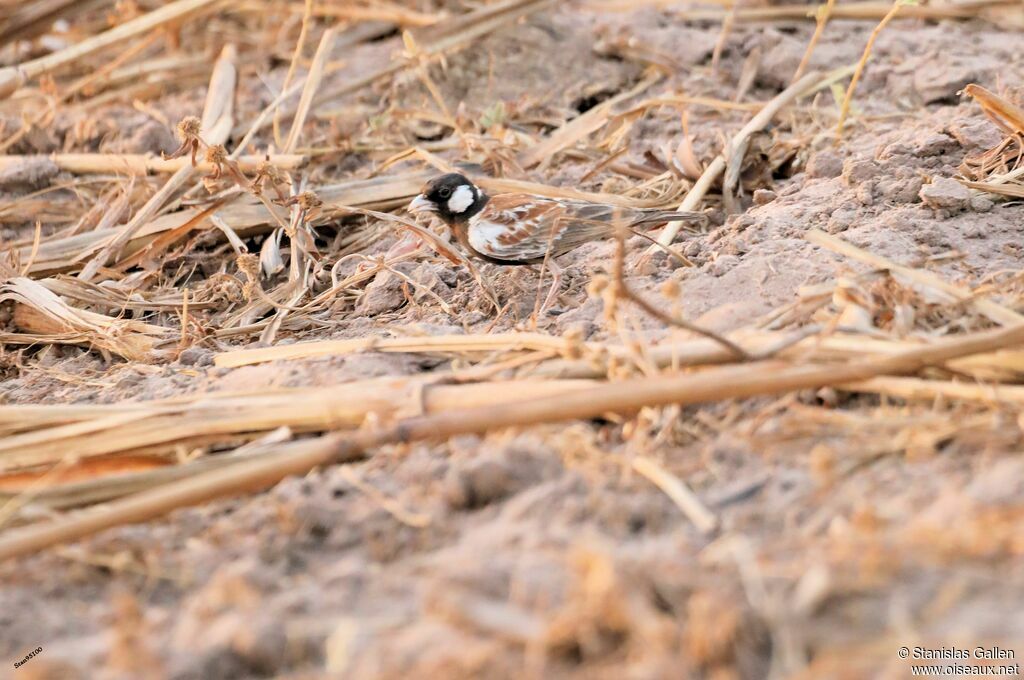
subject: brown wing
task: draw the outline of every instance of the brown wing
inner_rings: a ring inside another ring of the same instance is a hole
[[[662,211],[640,210],[580,201],[561,200],[521,194],[506,194],[492,197],[484,210],[470,220],[468,227],[468,239],[472,247],[486,257],[507,261],[530,262],[543,259],[548,252],[554,257],[565,253],[585,243],[613,236],[618,226],[633,227],[643,223],[682,219],[686,214],[666,213]]]

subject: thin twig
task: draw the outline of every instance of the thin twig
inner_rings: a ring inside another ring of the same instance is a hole
[[[869,58],[874,44],[881,31],[899,12],[906,4],[915,4],[910,0],[894,0],[892,6],[872,32],[865,46],[864,50],[855,70],[842,102],[836,126],[837,141],[842,138],[844,124],[849,112],[854,92]]]
[[[643,311],[666,324],[686,330],[708,338],[720,344],[734,354],[738,359],[747,360],[751,358],[749,354],[735,343],[721,335],[692,323],[684,319],[677,318],[659,309],[637,294],[629,288],[624,279],[625,237],[626,230],[619,230],[617,237],[617,246],[613,269],[613,273],[616,296],[627,300],[640,307]]]
[[[164,159],[150,154],[74,153],[60,153],[44,156],[64,172],[78,175],[91,174],[143,175],[173,173],[191,164],[190,158],[185,157]],[[290,170],[302,168],[309,160],[309,156],[297,154],[273,154],[268,157],[253,155],[241,157],[237,161],[240,169],[249,172],[255,171],[263,163],[268,162],[282,170]],[[0,171],[15,167],[40,156],[0,155]],[[194,168],[197,173],[208,173],[214,170],[215,166],[209,162],[201,161]]]
[[[1013,310],[989,299],[975,297],[971,291],[950,284],[931,272],[898,264],[877,254],[871,253],[841,239],[813,228],[804,238],[814,244],[880,269],[884,269],[910,280],[914,284],[924,290],[963,301],[994,322],[1007,326],[1024,323],[1024,316]]]
[[[192,16],[204,11],[209,11],[223,0],[178,0],[104,32],[59,51],[15,66],[0,69],[0,100],[7,98],[27,82],[63,66],[80,60],[84,57],[111,46],[121,44],[128,39],[150,31],[160,26]]]
[[[212,73],[202,116],[202,129],[207,135],[206,144],[222,144],[227,138],[232,128],[234,91],[237,79],[236,61],[238,56],[236,46],[228,44],[224,47]],[[116,257],[133,236],[156,215],[163,207],[196,173],[190,165],[185,165],[175,172],[165,183],[102,248],[83,268],[78,277],[85,282],[92,279],[109,258]]]
[[[305,0],[303,14],[300,31],[285,78],[281,87],[281,91],[288,91],[298,66],[313,14],[314,0]],[[280,147],[284,145],[281,138],[279,110],[275,107],[272,125],[273,137],[276,143]]]
[[[299,104],[290,129],[288,138],[283,148],[284,153],[293,153],[306,120],[311,109],[314,98],[320,86],[324,73],[326,64],[331,52],[337,32],[333,27],[324,32],[305,81]]]
[[[796,82],[804,73],[809,63],[816,46],[827,24],[835,6],[836,0],[828,0],[825,5],[819,6],[815,14],[816,20],[816,26],[808,45],[799,65],[795,72],[791,82]]]
[[[661,489],[693,523],[702,534],[711,534],[718,528],[718,518],[708,509],[685,483],[677,477],[673,475],[652,459],[647,457],[637,457],[632,460],[632,468],[645,477]]]
[[[810,89],[816,86],[823,76],[816,72],[810,72],[770,101],[740,130],[706,169],[688,193],[678,209],[680,211],[696,211],[705,195],[727,166],[727,162],[732,165],[742,164],[742,155],[736,160],[737,150],[744,150],[750,137],[767,126],[779,111]],[[664,246],[670,245],[682,227],[684,222],[677,221],[668,223],[658,238],[658,243]],[[647,251],[648,256],[657,252],[657,247],[652,245]]]

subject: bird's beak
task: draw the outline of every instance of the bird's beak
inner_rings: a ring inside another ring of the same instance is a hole
[[[414,215],[425,213],[436,213],[437,209],[436,205],[422,194],[419,194],[411,201],[407,208],[408,212]]]

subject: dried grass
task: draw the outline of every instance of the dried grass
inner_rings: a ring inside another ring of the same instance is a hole
[[[442,439],[459,434],[481,433],[500,428],[593,417],[607,413],[632,413],[644,406],[685,404],[779,393],[806,388],[849,384],[881,375],[914,373],[924,367],[975,354],[995,351],[1024,342],[1024,324],[941,341],[888,356],[863,359],[839,365],[788,366],[775,361],[712,369],[693,375],[672,375],[632,379],[595,386],[588,383],[573,385],[569,391],[547,381],[524,387],[529,396],[514,395],[503,385],[500,393],[488,385],[453,386],[456,403],[431,414],[402,418],[392,424],[347,435],[328,435],[319,440],[281,447],[280,453],[264,459],[203,473],[113,502],[82,515],[10,531],[0,537],[0,561],[114,526],[153,518],[176,508],[229,494],[252,491],[291,474],[304,473],[316,466],[352,460],[383,444]],[[209,420],[211,430],[252,427],[254,418],[265,424],[272,418],[279,422],[284,404],[276,404],[274,409],[260,409],[258,416],[230,415],[224,420]],[[348,416],[332,409],[305,416],[310,405],[289,399],[291,414],[307,423],[317,419],[321,429],[330,429],[344,423]],[[19,446],[19,464],[62,457],[68,442],[28,457]],[[175,418],[166,427],[180,431],[170,439],[193,435],[197,422]],[[119,445],[153,441],[133,435],[121,439]],[[357,410],[368,401],[365,389],[360,389]],[[481,405],[482,395],[491,395],[493,403]],[[384,404],[394,406],[395,402],[384,397]],[[474,391],[468,399],[461,391]]]
[[[959,170],[965,178],[964,184],[971,188],[993,194],[1017,198],[1024,197],[1024,110],[1015,103],[976,84],[969,84],[963,92],[975,99],[987,116],[1006,136],[1001,143],[983,153],[966,157]]]
[[[774,125],[776,150],[798,148],[807,138],[793,121],[808,113],[796,101],[853,74],[838,121],[839,131],[877,32],[897,17],[967,18],[1013,7],[1003,1],[913,6],[875,2],[756,7],[724,2],[719,9],[681,12],[682,19],[724,21],[714,63],[740,21],[815,18],[818,26],[790,86],[768,102],[745,101],[761,56],[749,57],[732,101],[673,89],[681,65],[646,45],[611,37],[598,49],[646,68],[638,80],[580,114],[506,102],[475,121],[438,84],[451,54],[554,3],[549,0],[503,0],[459,12],[416,10],[394,3],[290,3],[287,41],[259,46],[258,55],[290,64],[279,90],[250,111],[252,44],[246,36],[202,55],[172,48],[196,20],[216,20],[224,0],[177,0],[55,52],[0,71],[0,107],[26,109],[16,130],[0,130],[0,149],[11,149],[67,112],[92,122],[110,102],[122,101],[166,127],[175,124],[153,99],[162,91],[206,86],[205,100],[180,125],[181,147],[167,158],[101,152],[0,156],[0,173],[49,162],[75,179],[25,196],[0,210],[4,224],[36,220],[0,258],[0,311],[11,309],[0,344],[21,348],[74,345],[141,365],[169,361],[191,347],[214,348],[217,369],[367,352],[415,353],[450,359],[450,369],[408,377],[388,377],[330,386],[205,393],[171,399],[104,404],[10,405],[0,411],[0,522],[21,525],[0,535],[0,559],[22,555],[128,522],[145,521],[186,505],[262,488],[286,476],[375,454],[384,446],[596,417],[651,425],[651,450],[679,425],[681,406],[811,390],[990,408],[965,426],[921,418],[927,445],[992,420],[992,412],[1024,404],[1023,319],[1002,280],[972,289],[948,283],[926,270],[898,264],[815,230],[807,239],[873,270],[802,291],[801,299],[732,334],[719,335],[685,320],[669,286],[658,301],[630,286],[624,233],[606,277],[589,292],[603,297],[610,340],[594,342],[524,331],[372,337],[274,344],[280,337],[331,332],[384,272],[399,278],[408,297],[453,316],[459,310],[408,274],[407,263],[430,257],[473,272],[473,300],[494,325],[507,322],[511,303],[464,254],[432,230],[396,213],[436,171],[467,171],[490,193],[516,191],[625,206],[700,210],[717,190],[726,213],[741,211],[742,171],[753,138]],[[1002,144],[961,167],[967,186],[996,194],[1024,197],[1024,115],[1013,101],[973,85],[966,89],[1007,137]],[[859,64],[825,74],[803,73],[828,21],[840,18],[880,21]],[[718,518],[674,468],[645,453],[624,465],[659,487],[699,531],[711,537],[722,527]],[[334,120],[363,114],[355,97],[329,113],[326,105],[390,81],[421,86],[429,98],[423,111],[385,107],[380,117],[350,133]],[[681,141],[638,163],[627,152],[636,123],[664,108],[683,114]],[[0,43],[40,32],[47,22],[84,11],[63,0],[36,0],[0,19]],[[405,32],[391,55],[341,77],[344,46],[388,36],[366,21],[386,21]],[[422,529],[432,521],[348,469],[341,474],[371,502],[404,525]],[[688,110],[714,114],[726,143],[706,166],[696,157]],[[566,158],[585,162],[585,179],[610,178],[599,193],[549,185],[543,179]],[[882,422],[879,414],[793,409],[805,428]],[[660,342],[636,340],[636,310],[667,336]],[[574,639],[579,611],[562,617],[551,639]],[[409,238],[376,258],[366,254],[373,243],[394,233]],[[240,26],[266,9],[260,3],[235,3]],[[681,227],[669,224],[650,253],[669,246]],[[38,513],[90,507],[86,512],[40,522]],[[442,131],[438,137],[409,135],[408,121]],[[898,444],[873,442],[865,459],[891,453]],[[343,169],[361,155],[370,160],[356,174]],[[693,427],[721,427],[702,412]]]

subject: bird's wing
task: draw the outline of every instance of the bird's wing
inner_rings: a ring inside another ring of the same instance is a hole
[[[473,248],[485,255],[500,260],[526,262],[542,259],[550,252],[551,256],[557,256],[588,242],[613,236],[618,225],[629,227],[648,220],[651,215],[647,211],[579,201],[561,200],[522,194],[506,194],[492,197],[485,209],[470,220],[468,238]]]

